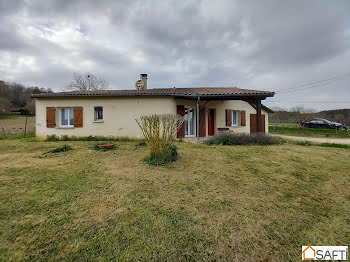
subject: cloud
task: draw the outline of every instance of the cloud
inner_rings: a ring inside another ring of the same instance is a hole
[[[59,90],[70,82],[74,72],[92,72],[110,82],[110,88],[123,89],[132,88],[140,73],[149,73],[149,86],[153,88],[199,86],[236,86],[244,88],[270,90],[280,90],[342,74],[349,73],[348,64],[350,56],[350,25],[347,20],[350,7],[349,1],[277,1],[273,0],[257,1],[208,1],[98,1],[6,1],[0,0],[0,79]],[[348,103],[337,103],[350,95],[348,84],[350,78],[323,87],[291,93],[282,93],[267,101],[268,105],[290,106],[302,104],[319,109],[330,108],[350,107]],[[326,100],[333,103],[315,103]]]

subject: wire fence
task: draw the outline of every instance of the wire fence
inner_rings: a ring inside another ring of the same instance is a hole
[[[1,119],[0,120],[0,135],[10,135],[21,134],[25,135],[29,132],[34,132],[35,130],[35,117],[31,116],[19,116],[15,118]]]

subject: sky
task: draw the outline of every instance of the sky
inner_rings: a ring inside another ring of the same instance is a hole
[[[235,0],[179,1],[155,0],[127,1],[51,0],[33,1],[0,0],[0,80],[47,88],[60,92],[71,81],[74,73],[91,73],[109,82],[109,89],[133,89],[141,73],[148,73],[148,88],[223,86],[276,91],[276,96],[263,101],[267,106],[288,108],[299,106],[320,110],[327,109],[350,108],[350,1],[302,0],[285,1],[275,0]],[[330,81],[317,82],[331,77]],[[305,84],[318,82],[309,86]]]

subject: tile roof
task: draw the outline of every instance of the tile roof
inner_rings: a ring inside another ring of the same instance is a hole
[[[82,90],[65,92],[50,93],[46,93],[36,94],[32,95],[33,98],[46,98],[69,97],[121,97],[144,96],[164,96],[187,97],[193,97],[198,95],[206,97],[230,97],[251,96],[255,96],[270,97],[274,96],[274,92],[268,91],[242,89],[234,87],[201,87],[199,88],[166,88],[156,89],[138,90],[134,89],[128,90],[105,90],[83,91]]]

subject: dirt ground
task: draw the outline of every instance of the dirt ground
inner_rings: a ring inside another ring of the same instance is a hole
[[[346,144],[350,145],[350,137],[348,138],[327,138],[309,137],[303,137],[293,136],[281,135],[277,135],[273,134],[273,136],[278,136],[287,139],[297,141],[305,141],[305,140],[316,143],[331,143],[342,144]]]

